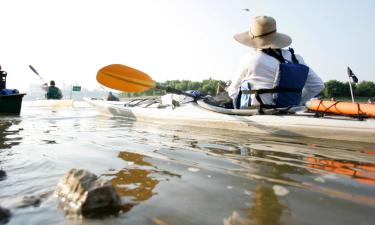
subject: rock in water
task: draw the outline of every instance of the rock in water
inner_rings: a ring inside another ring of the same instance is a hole
[[[0,224],[4,224],[8,222],[11,215],[10,211],[7,209],[0,207]]]
[[[120,199],[115,189],[110,182],[100,179],[94,174],[86,170],[80,169],[72,169],[61,178],[55,190],[55,194],[59,197],[62,207],[67,214],[80,214],[86,217],[92,218],[110,215],[117,215],[120,209]]]
[[[38,197],[34,196],[24,196],[22,199],[21,203],[16,207],[19,208],[23,208],[31,206],[38,207],[40,205],[41,201],[42,200]]]
[[[6,174],[5,171],[4,171],[0,169],[0,181],[5,179],[6,178]]]

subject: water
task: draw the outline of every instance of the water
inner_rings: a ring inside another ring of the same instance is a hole
[[[105,116],[83,103],[76,103],[75,108],[55,109],[35,107],[29,102],[25,102],[20,117],[1,116],[0,121],[0,167],[7,175],[0,179],[0,206],[11,210],[12,215],[7,225],[40,224],[202,224],[307,224],[375,224],[375,145],[367,143],[324,141],[316,139],[297,139],[215,130],[162,125],[129,121],[123,118]],[[104,179],[111,180],[121,197],[123,209],[119,216],[100,219],[67,218],[58,206],[58,199],[52,194],[59,179],[71,168],[87,169]],[[41,199],[33,204],[21,205],[24,196]]]

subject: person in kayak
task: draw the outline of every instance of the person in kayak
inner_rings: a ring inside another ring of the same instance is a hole
[[[112,92],[109,92],[108,96],[107,97],[107,101],[119,101],[119,97],[118,99],[116,96],[114,96]]]
[[[2,71],[1,64],[0,67],[0,89],[5,89],[6,87],[6,79],[7,73],[6,71]]]
[[[49,85],[47,91],[46,95],[46,99],[58,99],[56,100],[62,99],[63,96],[61,90],[57,87],[55,85],[55,81],[53,80],[50,81],[50,87]]]
[[[239,109],[244,109],[256,106],[262,108],[270,108],[285,107],[301,105],[310,99],[318,95],[324,88],[324,84],[320,77],[310,68],[306,66],[303,59],[300,55],[294,54],[294,49],[284,49],[292,43],[292,39],[287,35],[277,32],[275,19],[268,16],[257,16],[253,20],[249,31],[234,35],[234,39],[247,47],[251,47],[254,51],[250,52],[243,57],[239,68],[233,77],[231,84],[227,89],[229,95],[232,99],[234,108]]]

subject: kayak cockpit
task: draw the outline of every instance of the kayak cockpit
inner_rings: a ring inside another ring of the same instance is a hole
[[[302,112],[306,111],[306,107],[302,106],[294,107],[274,108],[266,109],[262,109],[261,113],[259,112],[259,108],[241,109],[235,109],[225,108],[215,104],[215,103],[211,102],[207,99],[202,99],[197,101],[197,104],[201,107],[205,109],[213,111],[219,113],[231,115],[236,115],[249,116],[261,114],[268,115],[289,115],[294,114],[298,112]]]

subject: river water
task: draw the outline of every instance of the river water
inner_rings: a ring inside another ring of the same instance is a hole
[[[0,206],[10,210],[12,214],[6,224],[13,225],[38,224],[152,224],[160,225],[171,224],[266,224],[274,225],[289,224],[355,224],[368,225],[375,224],[375,144],[341,141],[324,141],[317,139],[298,139],[210,129],[185,127],[128,121],[124,118],[103,115],[83,102],[76,102],[74,108],[53,109],[33,106],[32,102],[24,102],[20,116],[0,116],[0,169],[7,175],[0,177]],[[113,183],[121,198],[123,209],[119,215],[100,219],[69,218],[58,206],[58,200],[53,193],[60,178],[72,168],[86,169]],[[29,204],[21,204],[26,197],[39,200]]]

